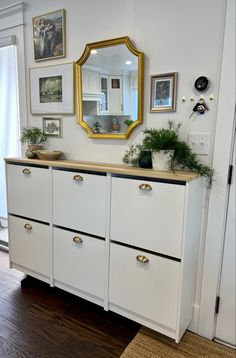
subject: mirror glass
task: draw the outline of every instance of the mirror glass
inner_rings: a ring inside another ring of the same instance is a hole
[[[128,138],[133,129],[142,122],[142,89],[143,67],[143,54],[135,49],[128,38],[127,37],[99,42],[87,45],[81,59],[76,63],[77,97],[78,121],[87,131],[89,137],[100,138]]]

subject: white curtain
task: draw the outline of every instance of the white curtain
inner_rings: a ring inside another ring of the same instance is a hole
[[[5,172],[4,157],[14,157],[20,155],[20,149],[19,134],[20,132],[18,106],[18,93],[17,76],[16,47],[13,45],[10,46],[0,47],[0,217],[5,218],[7,216],[6,201],[6,193]]]

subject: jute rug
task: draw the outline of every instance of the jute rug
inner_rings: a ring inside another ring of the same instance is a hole
[[[236,351],[232,349],[206,339],[187,331],[178,345],[171,339],[163,335],[144,327],[143,326],[134,338],[126,348],[121,357],[124,358],[159,358],[157,357],[165,358],[236,358]]]

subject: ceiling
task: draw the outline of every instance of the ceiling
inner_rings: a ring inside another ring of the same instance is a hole
[[[108,71],[112,70],[133,71],[137,71],[138,67],[138,57],[130,52],[126,45],[118,45],[96,49],[98,53],[94,54],[90,54],[89,58],[85,63],[86,65],[101,68]],[[124,63],[127,61],[131,61],[132,63],[128,65]]]

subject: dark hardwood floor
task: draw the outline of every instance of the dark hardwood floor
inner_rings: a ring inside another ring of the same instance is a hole
[[[29,357],[40,358],[44,357],[51,358],[75,357],[88,358],[104,358],[119,357],[140,328],[138,324],[111,312],[106,312],[100,307],[85,300],[36,280],[25,280],[25,287],[21,287],[21,281],[25,275],[13,269],[8,269],[8,254],[0,249],[0,358],[18,358]]]

